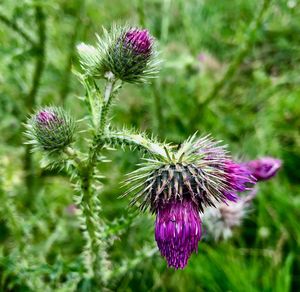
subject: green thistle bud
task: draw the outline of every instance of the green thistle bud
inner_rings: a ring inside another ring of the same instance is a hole
[[[77,46],[81,64],[87,75],[96,78],[105,78],[110,71],[116,78],[125,82],[134,83],[139,83],[146,82],[148,78],[154,78],[158,72],[158,67],[157,54],[154,45],[153,37],[151,37],[147,30],[142,30],[135,28],[118,28],[114,26],[110,32],[104,30],[104,34],[102,38],[97,35],[98,42],[97,47],[84,44],[83,43]]]
[[[73,141],[73,136],[75,128],[75,123],[74,119],[61,108],[57,107],[47,107],[39,110],[34,114],[30,118],[26,126],[27,129],[26,134],[29,140],[27,143],[33,145],[33,149],[43,150],[51,152],[63,150],[67,146]]]

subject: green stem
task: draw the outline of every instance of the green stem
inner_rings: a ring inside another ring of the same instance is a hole
[[[104,144],[113,145],[118,145],[123,146],[134,147],[138,149],[139,151],[146,152],[151,155],[156,156],[167,159],[166,152],[163,145],[161,145],[157,142],[151,140],[143,135],[131,133],[124,131],[122,132],[109,132],[97,137],[97,144],[101,148]]]
[[[28,94],[26,99],[26,103],[27,111],[31,111],[34,106],[36,102],[36,98],[40,84],[40,82],[45,65],[45,49],[46,35],[45,20],[45,16],[41,7],[36,7],[35,14],[36,21],[38,28],[38,39],[39,37],[38,43],[36,47],[36,61],[31,88]],[[28,192],[32,192],[34,185],[34,173],[32,163],[32,156],[30,152],[30,148],[28,144],[25,149],[25,162],[24,167],[26,175],[26,184]]]
[[[106,126],[107,116],[112,99],[115,81],[114,75],[112,73],[108,73],[106,87],[104,93],[104,98],[101,109],[100,124],[98,128],[95,132],[96,133],[93,139],[92,144],[89,150],[88,158],[86,162],[80,170],[80,185],[82,196],[81,207],[83,212],[89,243],[90,253],[92,256],[92,269],[94,277],[97,276],[97,284],[105,285],[106,278],[109,272],[106,262],[106,246],[101,233],[103,228],[103,224],[99,215],[99,211],[94,208],[100,207],[100,203],[95,204],[97,199],[93,191],[92,185],[95,167],[99,150],[100,149],[97,144],[97,137],[102,135]]]
[[[34,47],[38,46],[36,44],[36,43],[27,32],[22,29],[16,22],[14,22],[8,18],[1,12],[0,15],[0,21],[13,30],[17,33],[26,41]]]
[[[112,72],[108,72],[106,75],[107,81],[104,94],[104,99],[101,107],[100,116],[100,123],[99,128],[97,132],[100,135],[102,135],[105,129],[105,128],[107,121],[107,116],[110,108],[113,95],[113,91],[115,83],[116,82],[114,74]]]

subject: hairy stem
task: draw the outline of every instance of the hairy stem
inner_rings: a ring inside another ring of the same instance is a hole
[[[145,152],[151,155],[166,158],[166,152],[163,145],[161,145],[157,142],[150,139],[143,135],[132,133],[125,131],[115,132],[109,131],[109,132],[97,137],[97,143],[101,148],[104,144],[116,146],[114,145],[133,147],[140,151]]]
[[[110,108],[113,95],[113,90],[115,83],[115,76],[110,72],[109,72],[106,74],[107,80],[106,86],[104,94],[104,99],[101,107],[100,116],[100,123],[99,128],[97,132],[100,135],[102,135],[104,131],[106,124],[107,120],[107,116]]]
[[[87,247],[90,249],[90,253],[92,256],[92,272],[97,281],[98,284],[105,285],[109,272],[108,263],[106,253],[106,244],[103,238],[103,232],[104,228],[103,223],[99,215],[101,207],[100,208],[100,203],[93,189],[93,185],[92,185],[99,148],[97,142],[97,137],[102,135],[106,126],[107,117],[114,89],[115,79],[113,74],[108,73],[106,87],[104,93],[104,98],[101,109],[100,122],[99,126],[93,139],[92,144],[89,150],[88,159],[80,171],[80,186],[82,195],[81,206],[83,213],[89,243]]]

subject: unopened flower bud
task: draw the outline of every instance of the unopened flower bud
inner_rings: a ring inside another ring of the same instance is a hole
[[[122,28],[112,27],[110,32],[104,31],[103,37],[97,36],[98,40],[97,47],[81,44],[77,47],[80,58],[81,64],[87,75],[90,75],[95,78],[105,78],[109,72],[112,73],[115,78],[130,83],[139,83],[144,82],[149,78],[154,77],[158,71],[157,69],[156,52],[154,46],[153,40],[148,31],[135,28]]]
[[[125,44],[129,49],[133,50],[134,53],[138,55],[149,56],[147,55],[151,54],[153,41],[152,38],[147,30],[145,30],[133,29],[128,31],[125,35]]]
[[[31,117],[27,125],[27,130],[26,134],[29,139],[28,143],[33,145],[35,149],[38,148],[47,151],[55,151],[64,149],[67,146],[73,141],[73,135],[75,128],[75,123],[73,119],[62,109],[57,107],[47,107],[40,110]]]
[[[252,160],[245,163],[245,166],[250,170],[252,175],[259,181],[263,180],[267,180],[271,178],[276,175],[276,174],[281,167],[282,165],[282,161],[278,159],[271,157],[263,157],[261,158],[256,160]]]

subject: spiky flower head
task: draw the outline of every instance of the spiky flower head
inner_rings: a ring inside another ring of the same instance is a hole
[[[72,117],[61,108],[57,107],[46,107],[41,109],[40,109],[30,117],[26,126],[27,129],[26,134],[28,141],[27,143],[33,145],[33,149],[44,150],[50,152],[62,150],[67,146],[73,141],[73,136],[75,129],[75,122]]]
[[[95,78],[104,78],[111,72],[115,78],[130,83],[139,83],[146,82],[148,78],[155,77],[158,71],[158,66],[157,53],[154,44],[154,40],[147,30],[142,30],[138,28],[126,27],[120,28],[116,26],[113,26],[110,31],[104,30],[104,33],[102,37],[97,35],[98,42],[96,47],[84,44],[83,43],[77,46],[81,64],[86,74]]]
[[[128,183],[132,187],[126,192],[134,195],[131,204],[139,203],[140,210],[149,209],[157,215],[156,226],[156,238],[161,254],[167,259],[169,266],[176,268],[184,268],[191,253],[196,250],[201,236],[201,223],[198,211],[203,212],[204,208],[210,206],[214,207],[218,203],[238,200],[237,192],[246,190],[248,183],[253,184],[254,180],[247,169],[232,161],[224,147],[220,145],[209,137],[197,139],[195,135],[182,144],[178,151],[166,150],[166,155],[155,159],[149,159],[140,168],[129,175]]]
[[[259,181],[263,180],[267,180],[271,178],[276,175],[276,174],[281,167],[282,165],[282,161],[278,159],[271,157],[263,157],[258,159],[249,161],[244,163],[244,167],[248,168],[251,172],[254,177]]]

